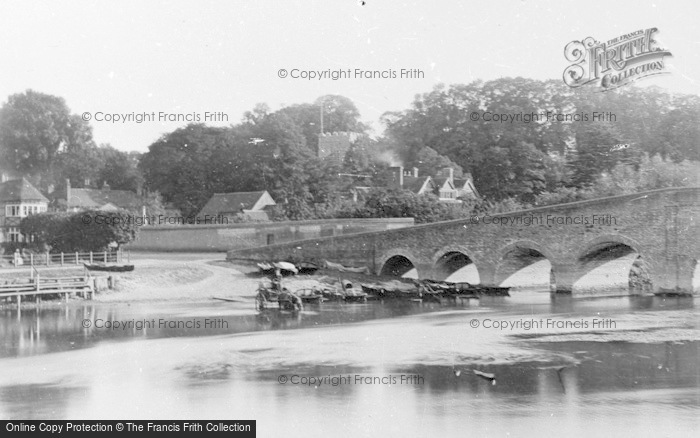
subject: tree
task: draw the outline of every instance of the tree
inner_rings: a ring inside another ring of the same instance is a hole
[[[83,148],[92,144],[91,127],[78,116],[72,115],[63,98],[28,90],[26,92],[10,96],[7,103],[0,110],[0,160],[15,170],[28,176],[45,188],[52,182],[53,167],[60,152]]]
[[[142,154],[135,152],[129,153],[117,150],[109,145],[101,145],[97,151],[101,158],[101,168],[96,179],[99,188],[106,182],[112,189],[119,190],[137,191],[143,183],[143,177],[137,166]]]
[[[30,246],[42,251],[63,252],[100,251],[106,250],[112,243],[122,245],[131,242],[136,238],[139,226],[133,220],[133,216],[125,211],[109,211],[90,210],[72,213],[43,213],[26,217],[19,223],[22,234],[35,237]]]
[[[34,236],[27,245],[41,252],[45,252],[50,250],[55,247],[60,247],[71,231],[68,227],[69,219],[72,213],[58,213],[52,212],[32,215],[22,219],[20,223],[20,231],[24,236]]]
[[[208,127],[202,124],[191,124],[163,136],[150,146],[148,152],[144,154],[139,164],[139,168],[143,174],[146,185],[150,190],[160,192],[166,202],[171,202],[186,215],[194,214],[202,207],[215,191],[221,187],[212,176],[212,172],[218,175],[222,174],[221,166],[228,168],[228,174],[239,174],[248,169],[246,164],[233,162],[225,157],[218,156],[216,168],[212,166],[212,156],[223,148],[227,148],[226,128]]]
[[[455,177],[461,177],[463,172],[462,167],[452,161],[448,158],[438,153],[433,149],[429,147],[423,147],[417,155],[415,161],[407,163],[407,167],[415,167],[419,169],[419,175],[436,175],[437,172],[445,168],[453,168]]]
[[[439,201],[436,195],[428,194],[419,195],[409,191],[398,189],[386,189],[382,188],[372,190],[366,197],[361,207],[344,211],[338,215],[342,217],[383,218],[401,217],[406,218],[410,217],[415,219],[416,223],[424,223],[455,219],[466,216],[471,212],[459,204],[447,204]]]
[[[350,132],[363,133],[367,132],[367,127],[359,121],[360,115],[354,103],[346,97],[337,95],[326,95],[318,98],[312,103],[296,104],[281,109],[276,113],[284,114],[291,119],[300,131],[304,138],[306,147],[315,153],[318,143],[318,136],[321,132],[321,107],[323,107],[323,132]]]
[[[576,151],[575,158],[568,163],[572,171],[572,177],[571,184],[580,188],[592,185],[596,177],[603,171],[610,171],[619,161],[619,153],[613,149],[614,145],[618,144],[620,136],[613,127],[608,124],[588,124],[581,127],[576,134]]]

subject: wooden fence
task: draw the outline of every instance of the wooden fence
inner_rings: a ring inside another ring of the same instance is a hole
[[[82,265],[82,263],[122,263],[124,258],[123,251],[121,249],[114,251],[90,252],[58,253],[35,253],[19,255],[19,254],[4,255],[0,256],[0,268],[17,268],[25,266],[29,267],[58,266]],[[127,263],[130,256],[127,251]]]

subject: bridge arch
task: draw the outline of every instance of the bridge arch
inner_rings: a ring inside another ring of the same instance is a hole
[[[498,285],[513,287],[518,286],[541,287],[547,287],[554,291],[556,287],[556,271],[557,259],[549,249],[532,240],[519,240],[502,247],[497,251],[498,257],[496,264],[494,283]]]
[[[378,261],[379,270],[378,274],[382,275],[400,277],[407,276],[413,278],[418,278],[417,263],[418,258],[408,250],[394,250],[386,253],[381,256]]]
[[[435,252],[432,258],[433,274],[433,279],[442,281],[445,280],[458,282],[462,281],[477,284],[481,282],[479,267],[482,264],[477,262],[472,252],[460,245],[447,245]]]
[[[576,256],[576,263],[578,272],[576,280],[573,284],[573,288],[582,289],[607,289],[652,290],[654,279],[652,273],[653,262],[642,250],[643,246],[638,242],[626,236],[617,234],[605,234],[590,240]]]

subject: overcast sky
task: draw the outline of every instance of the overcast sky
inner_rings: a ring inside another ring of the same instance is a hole
[[[449,84],[518,76],[537,79],[560,79],[568,64],[562,50],[568,42],[590,36],[603,41],[640,29],[658,27],[657,42],[675,55],[666,61],[671,74],[639,81],[639,85],[658,85],[676,92],[700,94],[700,25],[700,1],[498,1],[409,1],[367,0],[363,7],[358,0],[252,1],[1,1],[0,6],[0,101],[6,102],[9,95],[29,89],[64,97],[73,113],[114,113],[149,112],[185,113],[224,112],[232,123],[238,123],[245,111],[264,101],[274,110],[284,105],[309,102],[324,94],[341,94],[356,102],[363,119],[382,131],[377,119],[385,111],[407,109],[416,94],[430,91],[437,82]],[[185,124],[177,123],[114,124],[92,120],[95,140],[125,150],[145,151],[159,136]],[[278,77],[278,70],[356,69],[377,70],[421,69],[425,79],[384,79],[304,80]]]

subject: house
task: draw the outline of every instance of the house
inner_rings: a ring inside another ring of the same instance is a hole
[[[215,193],[200,211],[199,216],[200,220],[207,222],[207,218],[226,218],[227,222],[243,216],[255,221],[265,221],[269,220],[269,210],[277,204],[267,191],[257,191],[255,192],[245,192]]]
[[[47,212],[49,200],[30,183],[25,178],[11,179],[4,172],[0,181],[0,242],[20,242],[24,240],[19,227],[21,219],[33,214]]]
[[[480,196],[473,183],[473,179],[470,173],[464,173],[461,178],[454,178],[454,168],[445,168],[440,171],[439,176],[435,178],[439,183],[437,184],[441,186],[439,196],[441,200],[445,199],[448,203],[450,200],[479,199]]]
[[[423,177],[419,177],[417,167],[410,170],[406,170],[401,166],[391,167],[392,175],[391,185],[394,187],[399,187],[417,194],[433,193],[437,196],[441,202],[456,203],[462,202],[462,199],[478,199],[479,195],[473,184],[471,174],[465,174],[459,179],[454,177],[454,169],[450,168],[445,168],[435,177],[427,176]]]
[[[471,173],[464,173],[462,177],[453,179],[455,189],[458,191],[457,197],[461,199],[480,199],[481,197],[474,184],[473,179]]]
[[[111,190],[110,186],[105,182],[102,189],[82,188],[72,188],[70,180],[66,180],[65,192],[57,192],[53,196],[58,208],[73,212],[92,209],[92,210],[113,211],[122,209],[134,212],[141,212],[147,204],[144,198],[135,192],[124,190]]]
[[[433,180],[430,176],[422,177],[418,177],[418,169],[414,167],[412,170],[405,169],[401,166],[390,167],[392,178],[390,185],[393,187],[411,191],[416,194],[434,193],[436,189],[436,186]]]

